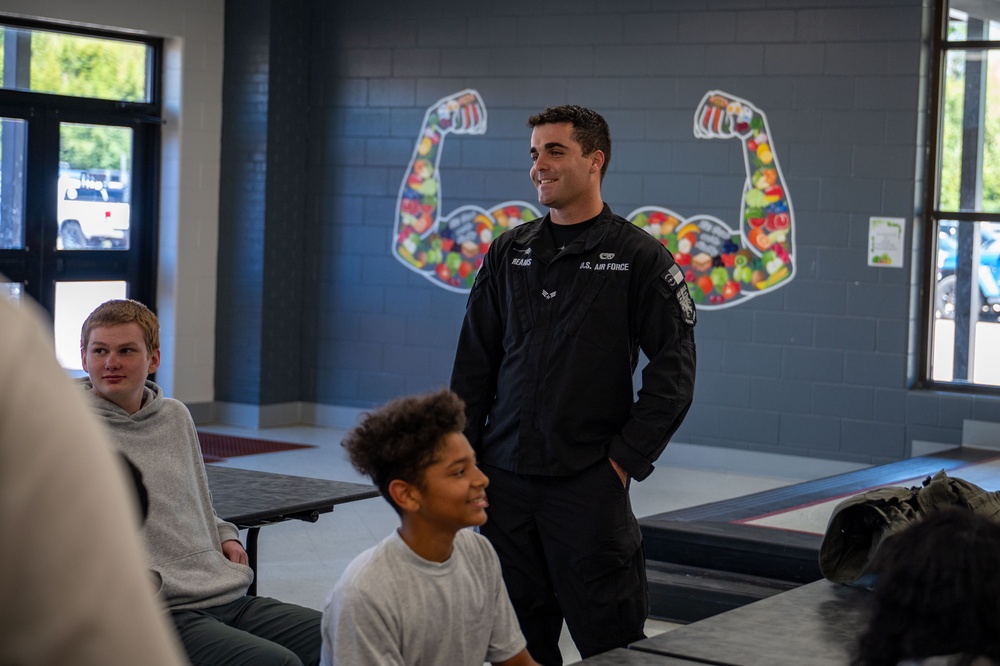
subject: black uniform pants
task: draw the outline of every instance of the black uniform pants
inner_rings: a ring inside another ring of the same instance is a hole
[[[641,537],[627,491],[610,462],[606,459],[574,475],[560,477],[519,475],[486,465],[481,467],[490,479],[488,520],[479,530],[491,541],[499,556],[507,589],[533,659],[546,666],[563,664],[558,644],[563,618],[580,653],[583,658],[645,638],[643,628],[650,607]]]

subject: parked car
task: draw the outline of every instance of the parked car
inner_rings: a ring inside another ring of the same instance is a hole
[[[58,218],[59,222],[59,249],[66,250],[95,249],[127,249],[129,242],[129,225],[130,205],[126,200],[126,193],[120,182],[115,181],[88,179],[85,174],[64,174],[59,180]]]
[[[979,321],[1000,322],[1000,223],[981,222],[980,227],[981,233],[979,267],[977,272],[979,292]],[[956,267],[958,255],[957,224],[943,221],[939,227],[937,259],[937,282],[935,304],[935,318],[953,319],[955,315]]]

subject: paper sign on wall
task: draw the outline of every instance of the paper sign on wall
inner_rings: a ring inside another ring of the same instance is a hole
[[[904,218],[892,218],[870,217],[869,239],[868,266],[903,268],[903,254],[906,223]]]

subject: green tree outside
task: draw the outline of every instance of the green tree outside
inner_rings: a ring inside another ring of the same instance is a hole
[[[965,98],[965,67],[968,51],[953,51],[948,57],[945,67],[944,96],[941,120],[940,186],[939,209],[945,211],[960,211],[963,118]],[[982,201],[977,210],[993,213],[1000,212],[1000,50],[985,51],[983,64],[987,71],[986,87],[980,93],[986,97],[984,125],[980,130],[982,134]],[[950,41],[963,41],[965,25],[952,23],[950,27]]]
[[[30,91],[72,96],[129,101],[147,100],[147,46],[142,43],[65,34],[51,31],[31,30]],[[64,124],[61,134],[60,161],[78,169],[118,169],[131,164],[132,132],[127,128],[74,124]],[[0,28],[0,77],[2,72],[4,33],[13,28]]]
[[[89,169],[130,170],[132,146],[132,131],[128,128],[64,123],[61,128],[60,143],[60,161],[76,169]]]
[[[69,35],[54,32],[34,31],[32,36],[31,83],[32,90],[75,96],[128,101],[143,101],[146,97],[146,46],[140,43]]]

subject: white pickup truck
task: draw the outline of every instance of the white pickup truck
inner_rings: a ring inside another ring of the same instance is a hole
[[[127,249],[129,245],[129,230],[130,204],[123,201],[123,191],[119,189],[81,187],[78,179],[64,178],[60,180],[58,207],[59,230],[58,249],[67,250],[96,249]]]

